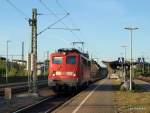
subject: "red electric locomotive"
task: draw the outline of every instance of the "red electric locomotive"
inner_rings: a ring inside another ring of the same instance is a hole
[[[49,87],[53,88],[55,91],[59,91],[63,89],[69,88],[76,89],[83,85],[88,83],[90,80],[90,67],[91,63],[89,59],[88,54],[85,54],[74,48],[70,49],[60,49],[56,52],[52,53],[50,56],[49,70],[48,83]]]

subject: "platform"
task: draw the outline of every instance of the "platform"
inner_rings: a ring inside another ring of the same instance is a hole
[[[117,89],[117,85],[115,85],[113,84],[113,80],[107,79],[103,79],[105,80],[101,80],[91,85],[87,89],[71,99],[54,111],[52,112],[55,113],[117,113],[117,110],[113,96],[113,91]]]

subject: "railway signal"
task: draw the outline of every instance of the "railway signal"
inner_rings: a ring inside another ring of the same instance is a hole
[[[126,81],[125,78],[126,74],[125,67],[125,58],[123,57],[119,57],[118,59],[118,63],[121,64],[122,70],[122,76],[124,83]]]

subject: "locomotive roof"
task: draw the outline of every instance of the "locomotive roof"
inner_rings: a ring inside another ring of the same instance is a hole
[[[81,53],[78,49],[74,48],[61,48],[57,50],[59,51],[57,52],[74,52]]]
[[[75,52],[81,54],[85,57],[89,58],[89,57],[88,53],[84,53],[75,48],[62,48],[58,49],[58,52],[68,52],[66,53],[71,52]]]

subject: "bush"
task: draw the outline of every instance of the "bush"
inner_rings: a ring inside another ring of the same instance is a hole
[[[0,60],[0,76],[4,75],[6,72],[6,65],[4,61]]]
[[[28,80],[28,76],[9,76],[8,79],[8,83],[14,83],[23,82],[27,82]],[[6,78],[4,77],[0,77],[0,84],[4,84],[6,82]],[[38,80],[47,80],[47,77],[45,76],[38,76]]]
[[[16,76],[17,72],[17,69],[15,68],[11,68],[8,74],[8,75],[12,76]]]

